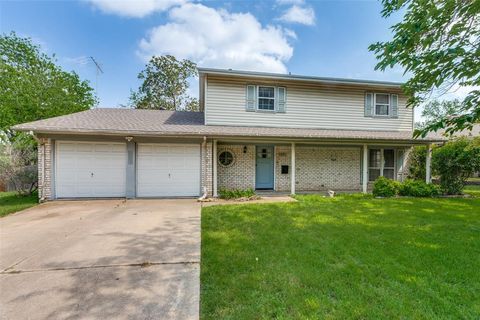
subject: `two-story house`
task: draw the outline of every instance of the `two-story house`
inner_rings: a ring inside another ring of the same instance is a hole
[[[31,131],[39,141],[39,193],[42,200],[87,197],[195,197],[205,193],[216,197],[220,188],[250,188],[293,193],[331,189],[367,191],[370,182],[381,176],[401,180],[406,173],[405,164],[407,151],[414,145],[435,143],[436,139],[413,139],[413,110],[406,107],[406,97],[402,92],[401,83],[301,76],[213,69],[199,69],[201,112],[119,109],[96,109],[15,126],[16,130]]]

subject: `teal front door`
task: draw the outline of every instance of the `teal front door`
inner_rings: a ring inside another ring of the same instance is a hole
[[[256,146],[256,181],[255,185],[256,189],[274,189],[274,150],[273,146]]]

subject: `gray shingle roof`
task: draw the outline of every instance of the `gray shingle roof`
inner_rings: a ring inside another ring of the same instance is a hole
[[[313,129],[231,126],[220,126],[204,125],[204,114],[200,112],[193,112],[123,109],[105,108],[103,109],[93,109],[68,115],[17,125],[12,128],[19,131],[31,131],[39,133],[44,133],[116,135],[159,136],[204,136],[227,137],[256,137],[289,138],[363,140],[390,140],[416,142],[424,142],[436,139],[413,140],[411,132],[351,130]]]

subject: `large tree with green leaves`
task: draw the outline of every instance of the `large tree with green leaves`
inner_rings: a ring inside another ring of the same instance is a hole
[[[476,0],[382,0],[383,5],[382,16],[387,17],[398,11],[404,12],[403,21],[394,25],[392,29],[394,34],[391,41],[374,43],[369,47],[376,55],[379,60],[376,69],[384,70],[399,65],[413,76],[405,83],[404,90],[409,97],[408,102],[408,107],[418,107],[433,97],[438,97],[454,88],[462,87],[468,91],[464,99],[460,101],[454,116],[442,117],[415,132],[416,136],[424,136],[429,132],[444,128],[449,133],[471,128],[474,124],[480,120],[480,76],[480,1]]]
[[[42,52],[39,46],[35,45],[29,38],[22,38],[13,33],[0,36],[0,130],[7,140],[13,140],[16,135],[10,129],[13,125],[85,110],[91,108],[96,102],[96,97],[93,90],[87,81],[82,81],[76,73],[63,71],[56,63],[55,56],[51,57]]]
[[[196,64],[189,60],[177,60],[174,56],[168,55],[162,56],[153,56],[143,71],[139,73],[138,78],[143,81],[138,90],[131,93],[130,102],[134,108],[143,109],[185,110],[188,111],[194,111],[198,110],[198,100],[189,96],[187,93],[189,86],[188,79],[197,76],[197,71]]]
[[[461,101],[457,99],[452,100],[435,100],[429,101],[425,104],[423,108],[422,113],[423,122],[416,123],[416,128],[421,129],[438,122],[445,118],[454,117],[457,115],[459,109],[461,109]]]

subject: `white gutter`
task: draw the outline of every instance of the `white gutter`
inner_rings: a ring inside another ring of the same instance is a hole
[[[323,77],[305,76],[286,74],[265,73],[261,72],[254,72],[234,70],[229,70],[205,68],[198,68],[199,74],[208,74],[224,76],[247,77],[279,80],[294,81],[312,82],[330,84],[355,85],[374,86],[391,87],[400,89],[404,83],[383,81],[367,80],[356,79],[334,78]]]
[[[208,196],[208,191],[206,186],[202,186],[203,188],[203,192],[202,196],[198,198],[198,201],[204,201]],[[205,156],[204,151],[206,147],[206,143],[207,137],[205,136],[203,136],[202,147],[202,157],[204,157]],[[207,171],[205,167],[204,169],[202,166],[202,176],[204,176],[205,175]],[[206,175],[204,178],[205,178],[206,181]],[[202,158],[201,161],[202,163]]]

